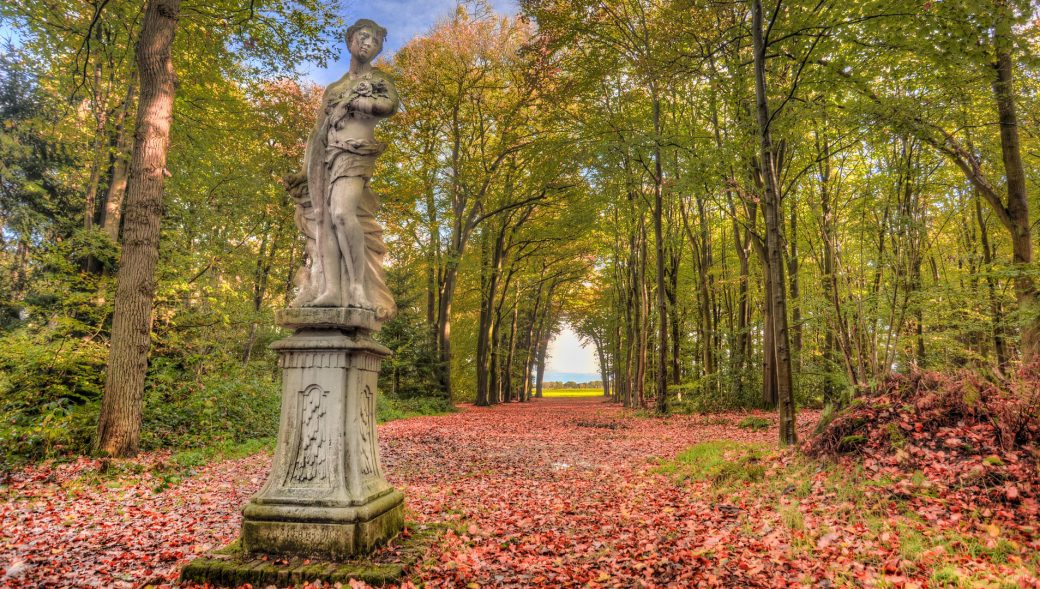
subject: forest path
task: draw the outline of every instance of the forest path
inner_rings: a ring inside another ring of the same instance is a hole
[[[681,485],[654,470],[659,457],[669,457],[695,443],[713,440],[734,440],[776,444],[776,417],[766,413],[772,428],[755,434],[736,425],[746,414],[649,418],[596,398],[546,399],[482,408],[467,406],[454,415],[399,420],[379,427],[384,467],[392,483],[404,492],[411,522],[448,522],[454,528],[428,556],[419,576],[432,587],[489,586],[679,586],[720,577],[768,579],[824,571],[819,561],[790,562],[786,545],[762,547],[758,529],[744,533],[740,521],[768,530],[779,527],[777,513],[746,513],[760,507],[716,503],[703,484]],[[170,481],[163,464],[170,455],[156,452],[121,466],[122,474],[98,476],[99,461],[84,458],[69,464],[36,466],[15,474],[0,488],[0,586],[52,586],[139,587],[173,581],[181,565],[201,553],[232,541],[238,534],[241,506],[261,486],[270,464],[267,454],[207,465],[184,481]],[[803,411],[799,420],[803,432],[817,416]],[[716,557],[724,546],[735,559]]]
[[[750,577],[740,576],[749,569],[762,580],[778,577],[798,579],[798,569],[774,562],[787,546],[766,547],[756,540],[758,533],[736,539],[747,509],[715,498],[700,485],[682,485],[655,471],[660,461],[700,442],[730,440],[775,446],[778,435],[775,414],[755,413],[772,424],[760,433],[737,427],[745,413],[727,413],[704,416],[643,417],[598,398],[560,398],[482,408],[472,407],[451,416],[405,420],[383,425],[384,463],[392,481],[405,493],[407,505],[418,521],[457,521],[458,535],[452,534],[428,558],[420,577],[430,586],[542,587],[688,587],[705,580],[755,586]],[[711,552],[722,544],[737,553],[729,565],[709,564]],[[780,518],[775,512],[756,518],[755,526],[778,529]],[[798,421],[802,435],[816,423],[817,412],[802,412]],[[825,563],[805,561],[806,571],[824,572]]]

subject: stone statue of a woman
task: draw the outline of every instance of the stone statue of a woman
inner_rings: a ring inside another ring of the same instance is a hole
[[[361,19],[348,28],[346,38],[351,57],[350,70],[341,79],[326,88],[315,129],[308,142],[304,165],[307,178],[307,191],[313,213],[316,256],[312,260],[307,292],[302,290],[294,306],[325,307],[352,307],[373,310],[378,321],[385,321],[395,315],[396,307],[385,281],[382,263],[385,252],[381,229],[373,217],[378,208],[378,199],[369,186],[376,159],[386,148],[386,144],[375,140],[374,129],[379,122],[393,115],[399,107],[399,97],[391,79],[370,63],[382,50],[386,30],[370,19]]]

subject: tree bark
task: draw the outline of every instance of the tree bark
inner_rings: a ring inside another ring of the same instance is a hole
[[[765,77],[766,44],[763,35],[763,13],[761,0],[752,0],[752,28],[757,114],[764,185],[763,209],[766,223],[766,247],[769,264],[770,282],[773,286],[769,303],[772,314],[774,337],[778,401],[780,418],[780,442],[783,446],[796,444],[795,415],[787,308],[781,237],[781,206],[770,128],[770,118]]]
[[[661,144],[660,100],[657,96],[655,87],[653,105],[653,120],[655,136],[654,161],[654,208],[653,212],[656,266],[656,301],[658,317],[658,333],[657,366],[655,374],[657,394],[656,409],[659,414],[666,414],[668,410],[667,399],[668,389],[667,366],[668,338],[668,312],[665,289],[665,271],[663,225],[663,210]]]
[[[129,127],[126,123],[126,116],[132,107],[137,89],[136,78],[136,72],[134,72],[126,98],[117,120],[115,150],[113,158],[111,175],[101,211],[100,226],[114,242],[118,242],[123,200],[125,196],[129,174],[129,164],[133,145]]]
[[[163,188],[175,90],[175,77],[171,50],[176,28],[181,0],[149,0],[137,46],[137,58],[141,89],[127,197],[123,250],[118,274],[108,368],[97,433],[96,450],[114,456],[133,456],[138,451],[143,397],[149,350],[156,267],[159,253],[160,224],[163,205]]]
[[[1020,311],[1028,316],[1035,312],[1037,294],[1035,284],[1031,276],[1025,273],[1024,267],[1032,263],[1032,234],[1029,213],[1025,171],[1022,159],[1014,97],[1013,74],[1011,9],[1006,2],[998,2],[997,22],[994,32],[995,55],[996,59],[994,66],[996,74],[993,85],[993,89],[999,116],[1001,145],[1007,188],[1007,214],[1009,218],[1012,241],[1013,262],[1022,269],[1014,280]],[[1028,363],[1036,359],[1040,353],[1040,318],[1030,317],[1028,324],[1023,327],[1021,342],[1023,360]]]
[[[981,197],[976,196],[975,201],[975,215],[979,227],[987,287],[993,333],[993,340],[999,371],[1004,372],[1008,368],[1009,358],[1005,334],[1003,309],[997,294],[997,287],[996,280],[992,273],[993,255],[993,250],[989,240],[987,224],[982,209]]]

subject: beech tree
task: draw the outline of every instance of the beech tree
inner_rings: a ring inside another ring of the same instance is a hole
[[[141,409],[151,336],[152,304],[155,291],[155,270],[158,258],[164,181],[175,91],[175,79],[172,50],[180,8],[180,0],[149,0],[138,42],[137,59],[141,87],[133,150],[129,172],[123,249],[117,283],[112,332],[112,342],[96,442],[98,450],[113,456],[130,456],[137,452],[140,436]]]

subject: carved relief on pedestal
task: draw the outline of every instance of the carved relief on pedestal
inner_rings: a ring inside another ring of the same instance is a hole
[[[327,399],[329,392],[314,384],[299,392],[298,407],[298,434],[295,441],[290,466],[286,475],[285,486],[329,486],[331,478],[329,458],[334,455],[330,447],[333,442],[333,437],[329,427],[327,413]]]
[[[361,461],[360,470],[362,474],[368,475],[376,473],[374,457],[376,451],[374,447],[374,427],[373,418],[374,396],[371,387],[366,383],[359,399],[359,423],[358,430],[361,438],[360,449]]]

